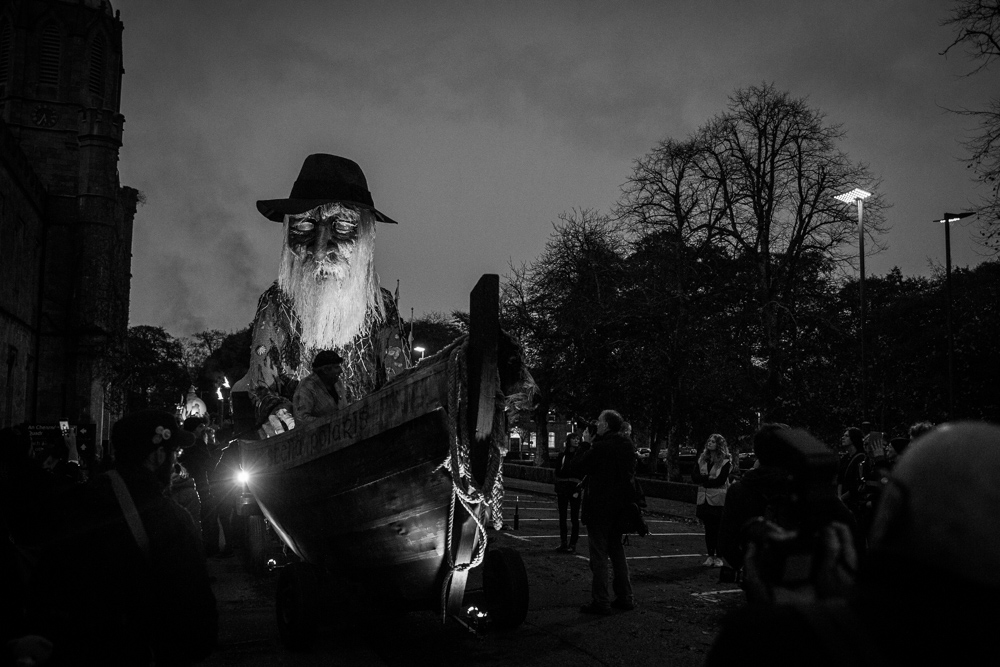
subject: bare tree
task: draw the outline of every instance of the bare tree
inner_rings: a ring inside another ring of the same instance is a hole
[[[878,182],[864,164],[853,163],[836,147],[844,132],[839,126],[827,124],[823,114],[768,84],[737,90],[726,109],[684,142],[665,141],[637,163],[632,179],[624,186],[618,213],[636,229],[660,228],[677,237],[677,248],[718,248],[746,265],[746,307],[757,310],[761,322],[757,354],[767,370],[762,397],[764,413],[770,416],[778,405],[787,362],[783,354],[788,333],[795,327],[794,305],[805,275],[815,272],[818,257],[824,259],[829,272],[852,263],[857,230],[856,213],[834,199],[835,195],[860,186],[877,192]],[[866,243],[877,251],[880,235],[886,231],[880,196],[866,202]],[[678,272],[675,285],[679,295],[699,288]]]
[[[204,370],[206,360],[218,351],[228,334],[224,331],[211,329],[195,333],[190,337],[180,338],[182,349],[183,362],[188,372],[192,385],[197,385]]]
[[[975,119],[978,126],[976,134],[963,144],[969,152],[968,165],[974,170],[977,181],[988,188],[988,194],[983,197],[979,220],[982,245],[994,253],[1000,253],[1000,155],[1000,98],[993,97],[985,109],[954,109],[956,113]],[[943,25],[955,28],[957,32],[952,42],[941,53],[946,55],[953,47],[963,46],[966,54],[975,64],[969,75],[981,73],[1000,57],[1000,4],[995,0],[956,0],[949,18],[943,21]]]

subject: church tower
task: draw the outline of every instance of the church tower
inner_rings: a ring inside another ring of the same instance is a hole
[[[22,258],[37,253],[37,305],[33,324],[35,349],[25,351],[24,420],[41,423],[67,419],[74,423],[95,423],[104,438],[111,416],[106,400],[111,373],[107,360],[123,350],[128,320],[132,227],[138,192],[120,184],[117,170],[124,120],[120,110],[122,74],[122,22],[108,0],[4,0],[0,10],[0,118],[43,191],[37,206],[41,223],[35,247],[27,243]],[[20,172],[16,155],[6,167]],[[6,262],[8,249],[0,248]],[[10,421],[16,423],[18,415],[9,415]]]

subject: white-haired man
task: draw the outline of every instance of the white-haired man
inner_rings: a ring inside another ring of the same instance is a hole
[[[285,224],[279,279],[261,296],[253,325],[250,367],[246,379],[255,410],[256,422],[268,436],[294,427],[292,400],[298,381],[309,374],[314,356],[320,350],[335,350],[342,359],[342,380],[349,403],[375,390],[408,365],[403,327],[390,291],[380,288],[373,261],[376,222],[396,223],[375,208],[362,169],[352,160],[333,155],[317,154],[307,156],[289,198],[257,201],[258,209],[267,219]]]

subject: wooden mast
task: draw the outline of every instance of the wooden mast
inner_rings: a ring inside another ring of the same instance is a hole
[[[498,384],[497,352],[499,337],[499,275],[484,273],[470,295],[470,321],[469,342],[467,350],[468,414],[467,428],[470,435],[470,462],[474,479],[481,485],[484,479],[495,408],[495,400]],[[477,528],[475,521],[469,516],[462,524],[455,564],[469,563],[474,551]],[[468,575],[468,570],[454,572],[448,594],[447,614],[457,614],[461,612]],[[456,522],[464,510],[459,505],[456,509]]]

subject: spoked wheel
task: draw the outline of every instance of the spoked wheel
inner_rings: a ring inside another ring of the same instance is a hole
[[[527,574],[522,558],[516,550],[504,547],[488,550],[483,567],[483,591],[488,611],[494,625],[501,629],[514,629],[523,623],[527,616],[529,596]]]
[[[290,650],[301,651],[309,649],[315,640],[318,632],[319,622],[319,592],[320,580],[316,567],[302,561],[288,565],[280,570],[277,584],[276,603],[276,612],[279,635],[283,644]]]

